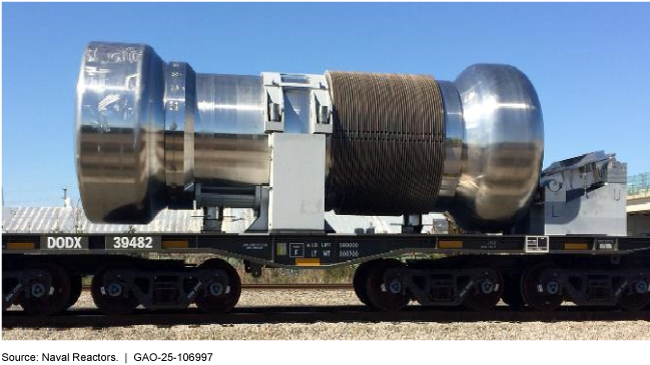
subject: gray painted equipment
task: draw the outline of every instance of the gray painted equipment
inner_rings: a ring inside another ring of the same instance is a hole
[[[537,214],[538,228],[542,221],[544,225],[543,233],[538,230],[537,234],[556,235],[597,234],[623,236],[627,235],[626,194],[627,164],[617,161],[614,154],[607,154],[602,151],[597,151],[554,163],[542,172],[540,186],[543,191],[543,214]],[[541,212],[538,208],[531,212]],[[541,207],[536,204],[535,208]]]
[[[507,228],[527,212],[539,181],[543,152],[543,123],[540,103],[530,80],[518,69],[505,65],[479,64],[465,69],[454,82],[434,80],[431,76],[342,72],[328,72],[324,75],[264,73],[259,76],[197,74],[186,62],[163,62],[150,46],[134,44],[90,43],[85,51],[78,80],[76,111],[77,168],[81,198],[89,220],[116,223],[147,223],[163,208],[224,207],[255,209],[259,218],[250,229],[259,231],[326,230],[323,213],[330,210],[343,214],[413,216],[434,211],[450,211],[459,225],[469,230],[496,231]]]

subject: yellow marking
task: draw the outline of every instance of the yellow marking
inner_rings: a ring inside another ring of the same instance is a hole
[[[6,246],[8,250],[31,250],[35,249],[35,243],[33,242],[8,242]]]
[[[162,243],[162,248],[166,249],[175,248],[188,248],[189,245],[187,240],[164,240]]]
[[[565,243],[564,248],[566,250],[588,250],[589,246],[587,243]]]
[[[463,247],[463,241],[439,241],[438,246],[439,249],[459,249]]]
[[[286,256],[287,252],[287,244],[285,243],[278,243],[276,247],[276,255],[279,256]]]
[[[295,265],[300,266],[320,266],[320,258],[296,258],[295,261]]]

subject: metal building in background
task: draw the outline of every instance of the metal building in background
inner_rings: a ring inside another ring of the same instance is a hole
[[[200,233],[203,227],[202,210],[175,210],[165,209],[150,223],[143,225],[111,224],[93,223],[87,220],[81,208],[67,207],[4,207],[2,211],[2,232],[7,233],[136,233]],[[337,232],[344,233],[400,233],[402,217],[364,216],[337,216],[328,212],[326,218]],[[251,209],[227,209],[224,213],[225,217],[222,228],[225,233],[242,233],[256,219]],[[423,222],[425,226],[423,232],[447,233],[447,222],[443,216],[438,214],[432,214],[424,217]]]

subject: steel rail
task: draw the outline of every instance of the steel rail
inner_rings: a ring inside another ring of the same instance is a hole
[[[282,284],[252,283],[242,284],[242,289],[247,290],[354,290],[353,284],[343,283],[339,283],[331,284],[333,283],[323,284],[301,283]],[[90,292],[90,285],[84,285],[81,290],[85,292]]]
[[[3,313],[2,327],[6,329],[15,328],[103,328],[139,325],[154,325],[164,327],[179,325],[242,324],[312,323],[319,322],[335,323],[342,322],[373,323],[380,322],[432,322],[439,323],[496,321],[505,322],[515,322],[608,321],[650,321],[650,311],[634,312],[626,312],[601,308],[583,308],[572,306],[564,306],[560,310],[551,312],[515,311],[506,306],[500,306],[491,311],[477,312],[455,309],[440,310],[417,306],[412,306],[401,312],[380,312],[372,311],[363,306],[313,306],[307,307],[276,306],[272,307],[240,307],[228,314],[204,314],[194,308],[184,311],[151,312],[141,309],[132,314],[112,316],[102,314],[95,309],[79,309],[71,310],[59,315],[41,317],[29,316],[21,311],[11,311]]]

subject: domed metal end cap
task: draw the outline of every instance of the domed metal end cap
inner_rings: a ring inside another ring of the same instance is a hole
[[[456,203],[451,212],[459,226],[469,230],[496,231],[509,228],[528,211],[534,193],[538,186],[543,157],[543,120],[541,107],[536,91],[527,76],[513,66],[492,64],[478,64],[469,67],[461,73],[455,81],[462,103],[465,134],[461,177],[456,192]]]
[[[165,205],[164,136],[164,63],[150,46],[137,44],[100,43],[95,42],[88,44],[83,57],[77,86],[76,111],[76,164],[81,198],[86,216],[93,222],[144,224],[150,222]]]

